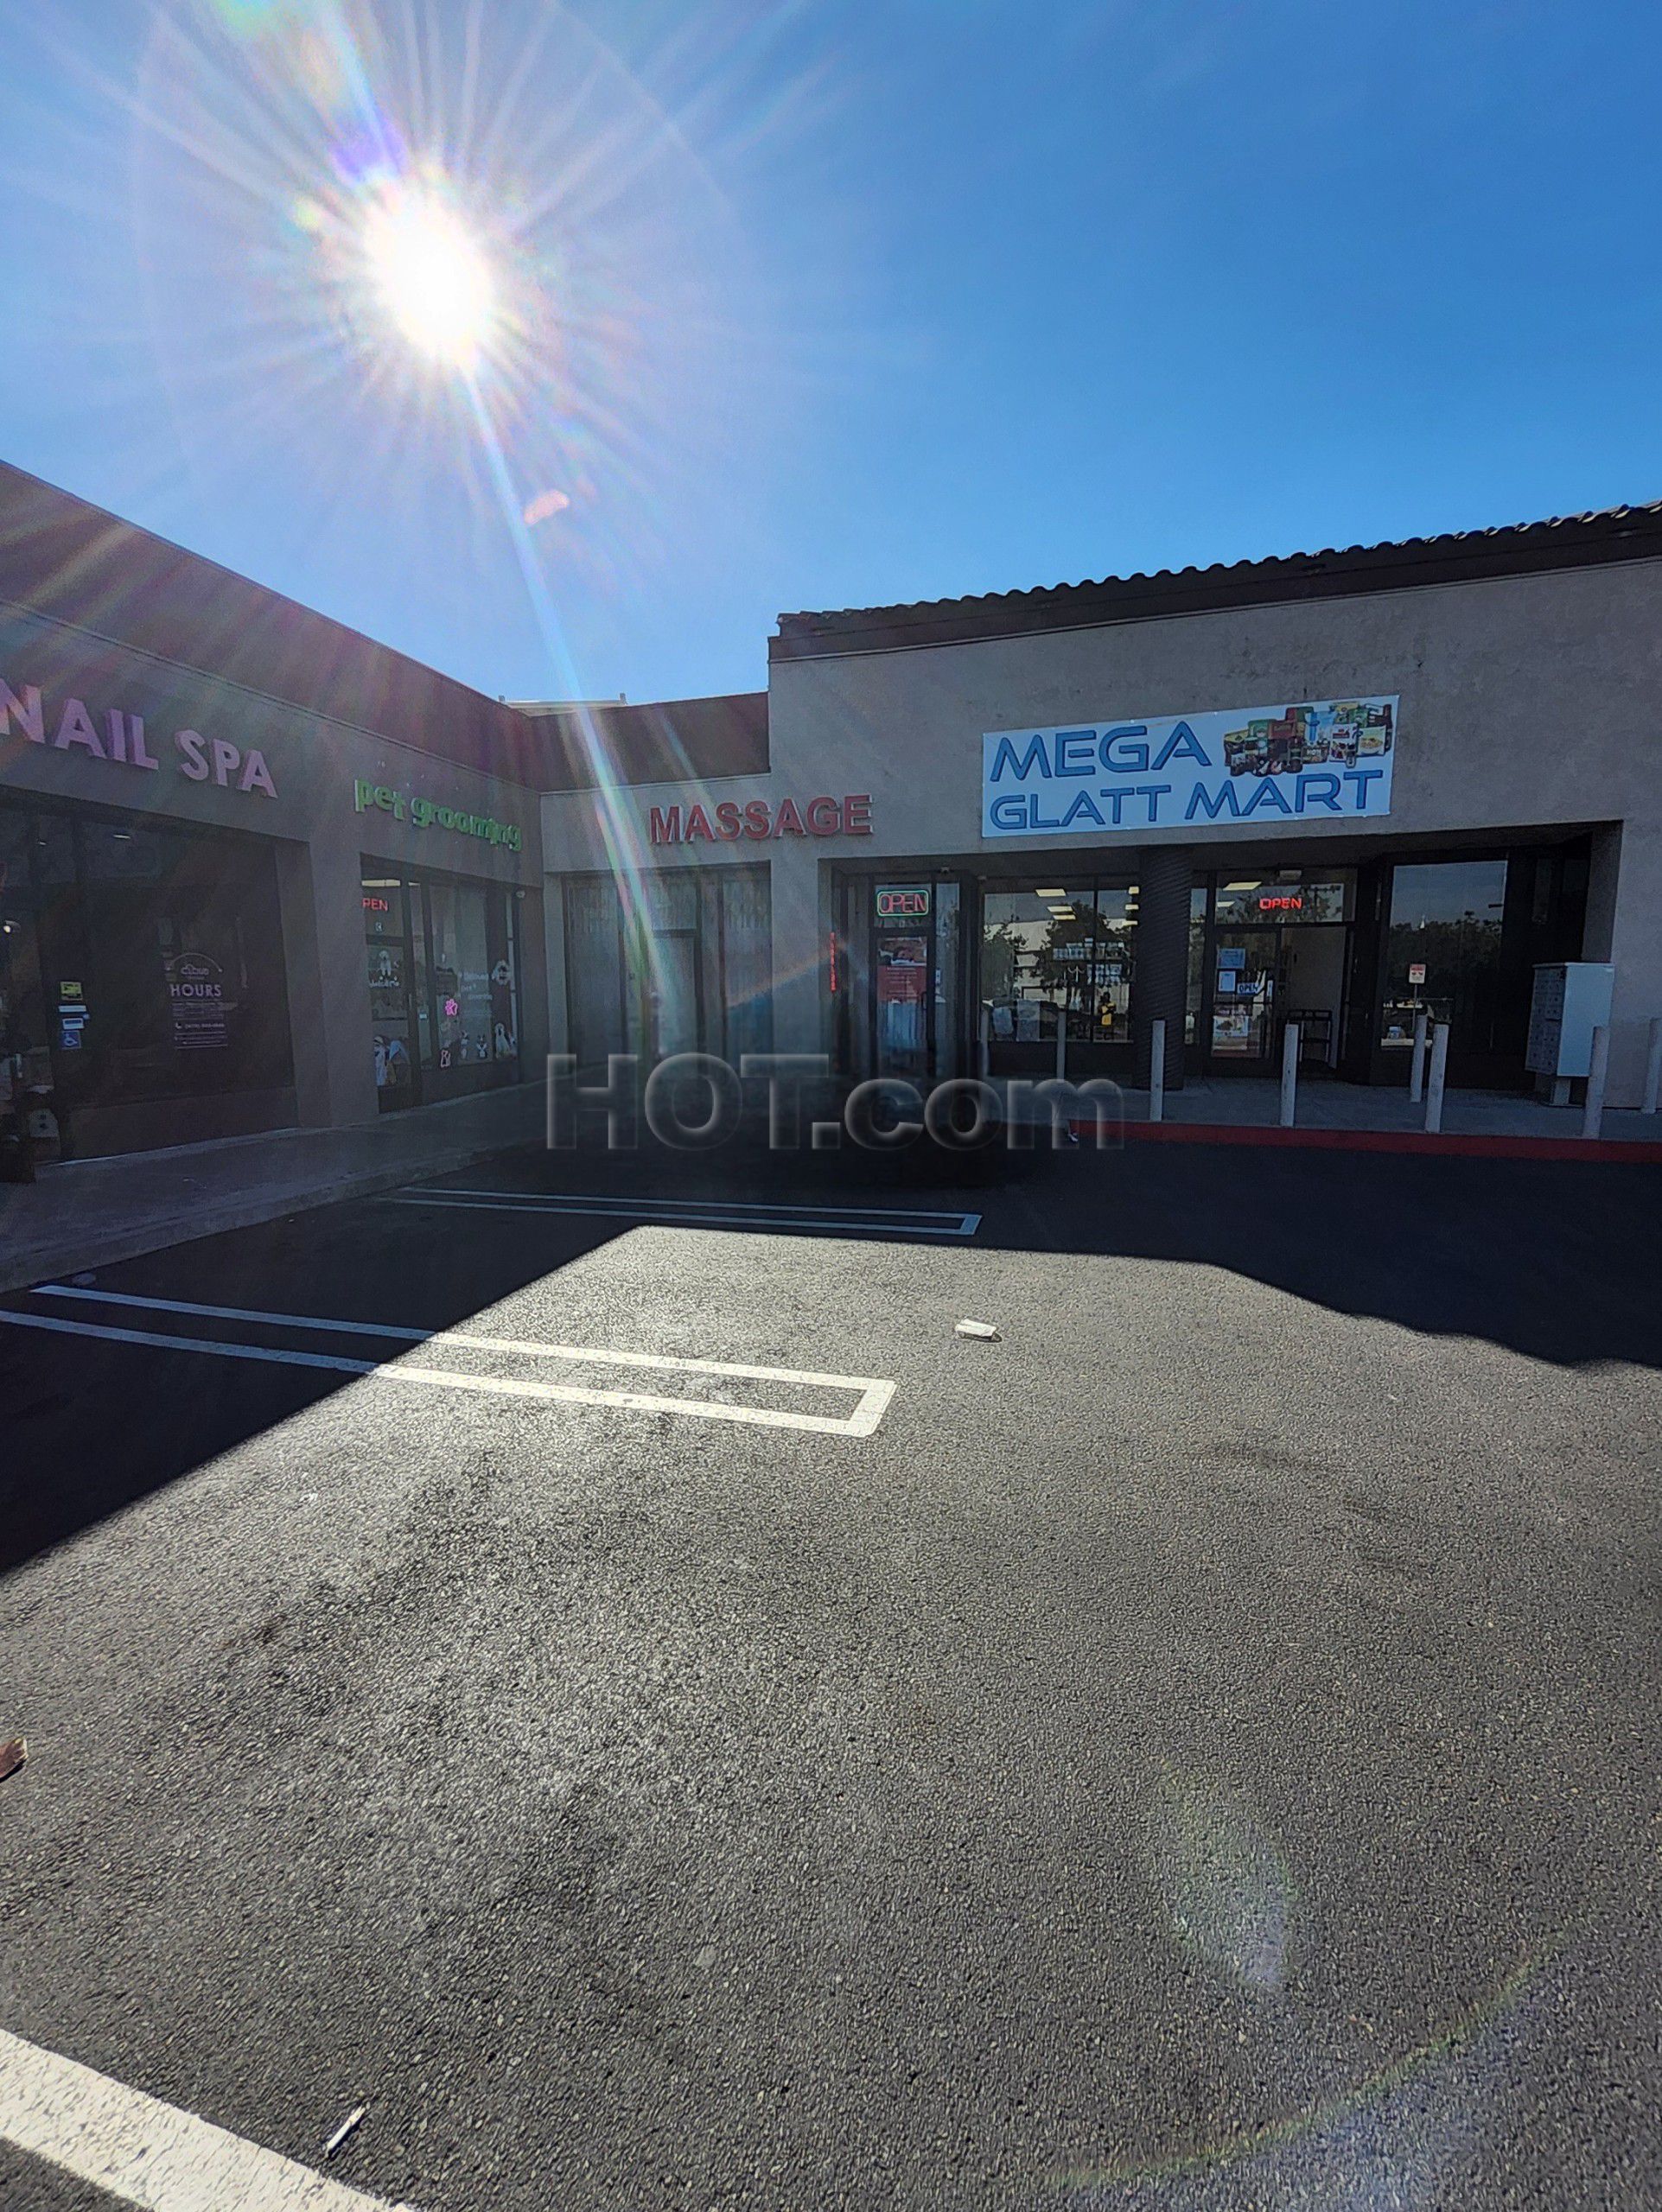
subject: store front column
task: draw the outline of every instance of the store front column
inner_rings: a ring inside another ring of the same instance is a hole
[[[327,1095],[328,1119],[336,1127],[376,1119],[378,1112],[370,1002],[366,980],[360,861],[355,826],[349,817],[344,829],[333,823],[315,833],[309,857],[314,918],[305,938],[304,995],[296,1002],[296,1065],[312,1068],[315,1096]],[[316,1033],[302,1041],[297,1021],[315,1020]]]
[[[1145,848],[1139,859],[1137,932],[1130,1012],[1134,1062],[1133,1084],[1146,1089],[1149,1078],[1151,1027],[1156,1020],[1165,1020],[1164,1080],[1167,1090],[1181,1089],[1184,1071],[1192,853],[1189,848]]]
[[[1651,1020],[1662,1015],[1662,826],[1632,823],[1607,827],[1594,834],[1582,958],[1612,963],[1614,969],[1607,1103],[1614,1108],[1637,1108],[1643,1096]]]

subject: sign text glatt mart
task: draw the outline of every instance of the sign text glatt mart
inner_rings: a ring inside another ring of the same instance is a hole
[[[983,741],[982,835],[987,838],[1086,834],[1101,830],[1177,827],[1200,830],[1235,822],[1377,817],[1389,814],[1398,699],[1395,695],[986,734]]]

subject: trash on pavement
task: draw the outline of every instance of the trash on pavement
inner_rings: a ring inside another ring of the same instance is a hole
[[[28,1755],[26,1740],[21,1738],[0,1742],[0,1781],[8,1778],[25,1764]]]
[[[960,1319],[955,1325],[955,1333],[958,1337],[986,1340],[1000,1340],[1001,1332],[993,1325],[969,1319]]]
[[[366,2116],[366,2107],[360,2106],[353,2110],[329,2139],[324,2147],[324,2157],[331,2157],[338,2150],[351,2133],[360,2125]]]

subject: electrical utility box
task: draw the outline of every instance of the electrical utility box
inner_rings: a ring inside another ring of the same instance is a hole
[[[1526,1052],[1526,1067],[1535,1076],[1556,1084],[1589,1074],[1594,1030],[1609,1024],[1614,969],[1610,963],[1572,963],[1536,966]]]

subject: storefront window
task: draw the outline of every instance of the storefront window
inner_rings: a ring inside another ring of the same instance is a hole
[[[720,877],[722,965],[725,978],[726,1055],[735,1066],[742,1054],[767,1051],[771,1033],[771,905],[769,880],[766,870],[737,868]]]
[[[989,885],[983,897],[980,988],[992,1046],[1054,1043],[1060,1027],[1070,1045],[1102,1046],[1128,1043],[1137,903],[1137,887],[1121,883],[1077,882],[1073,886]]]
[[[1501,950],[1508,863],[1503,857],[1468,861],[1397,866],[1392,876],[1380,1044],[1390,1052],[1410,1049],[1417,1012],[1426,1010],[1431,1021],[1452,1023],[1463,1052],[1481,1053],[1498,1052],[1502,1017]]]
[[[413,1028],[406,887],[400,879],[376,873],[364,875],[361,887],[378,1100],[385,1107],[412,1103],[417,1061]]]
[[[453,1096],[518,1077],[519,1002],[513,896],[500,887],[423,874],[402,877],[366,861],[362,890],[378,1097],[384,1109]]]
[[[489,958],[487,938],[487,889],[481,885],[434,881],[425,885],[431,963],[430,988],[435,1016],[435,1067],[439,1071],[494,1060]]]
[[[65,1151],[98,1151],[136,1141],[169,1141],[169,1102],[229,1100],[181,1125],[193,1135],[251,1120],[258,1127],[283,1118],[292,1070],[274,856],[263,842],[92,812],[75,816],[0,806],[0,1051],[22,1066],[25,1088],[46,1102]]]
[[[597,876],[567,880],[564,887],[569,1049],[583,1067],[598,1067],[610,1053],[624,1050],[623,981],[625,973],[619,903],[612,879]]]
[[[771,878],[766,867],[658,871],[630,881],[624,899],[612,876],[568,877],[564,887],[569,1047],[583,1066],[598,1066],[613,1052],[633,1052],[657,1059],[694,1050],[716,1052],[735,1064],[743,1052],[766,1051],[771,1033]]]

